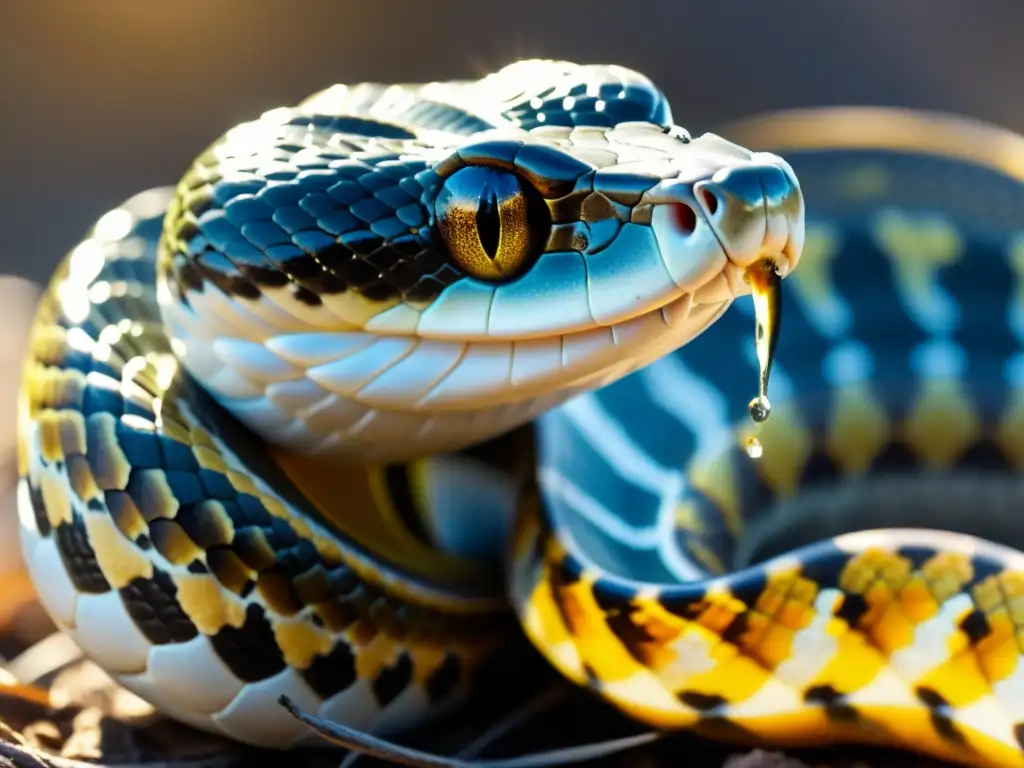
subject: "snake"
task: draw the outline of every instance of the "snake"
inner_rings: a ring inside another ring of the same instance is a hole
[[[657,732],[687,730],[718,739],[791,747],[859,742],[914,750],[967,765],[1024,766],[1024,561],[1013,518],[1024,493],[1024,138],[968,119],[891,109],[826,108],[775,114],[695,137],[675,123],[665,94],[644,74],[619,66],[526,59],[471,81],[337,85],[233,127],[196,159],[176,186],[143,191],[101,217],[59,265],[40,300],[18,401],[21,549],[42,603],[58,627],[120,684],[175,720],[244,743],[283,750],[306,743],[310,731],[278,702],[363,734],[403,734],[458,710],[477,689],[477,670],[520,638],[568,680]]]

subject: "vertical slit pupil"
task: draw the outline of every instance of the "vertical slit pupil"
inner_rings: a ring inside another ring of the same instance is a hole
[[[500,238],[500,221],[498,195],[491,182],[487,182],[481,191],[480,202],[476,216],[478,235],[482,246],[485,252],[492,260],[496,257]]]

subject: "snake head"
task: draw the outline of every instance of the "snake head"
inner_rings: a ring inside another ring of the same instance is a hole
[[[424,311],[417,333],[424,336],[493,339],[518,339],[576,333],[619,326],[654,311],[666,310],[673,325],[700,332],[705,318],[751,290],[744,280],[745,268],[769,258],[783,277],[797,265],[804,241],[804,204],[799,182],[789,165],[777,156],[749,151],[712,133],[693,139],[680,127],[628,122],[612,127],[536,129],[517,139],[484,140],[465,146],[425,174],[428,200],[444,250],[465,278],[447,289]]]
[[[307,451],[336,450],[358,458],[390,460],[467,445],[514,427],[581,391],[608,383],[685,344],[713,323],[736,297],[750,292],[744,270],[767,258],[786,276],[797,266],[803,241],[804,208],[798,180],[782,158],[750,151],[711,134],[694,138],[672,123],[666,100],[647,78],[623,68],[538,63],[514,66],[495,80],[416,86],[341,85],[231,130],[196,161],[180,183],[165,223],[161,249],[160,303],[180,360],[224,405],[265,438]]]
[[[752,152],[711,133],[693,139],[680,127],[634,122],[609,127],[539,128],[511,135],[501,130],[457,150],[421,175],[434,229],[453,267],[464,274],[422,310],[415,331],[422,338],[511,342],[526,351],[545,342],[562,345],[561,370],[530,374],[545,386],[560,375],[565,383],[605,375],[613,362],[616,376],[682,345],[709,326],[739,296],[750,293],[746,269],[767,258],[784,277],[798,265],[804,238],[804,204],[800,186],[790,166],[777,155]],[[381,328],[388,322],[385,314],[367,326]],[[526,377],[515,377],[518,387],[529,388]]]

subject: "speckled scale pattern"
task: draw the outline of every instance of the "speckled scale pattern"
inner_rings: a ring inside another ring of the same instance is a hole
[[[429,213],[422,204],[423,190],[416,176],[427,166],[424,161],[406,159],[398,142],[378,144],[380,134],[395,133],[395,140],[412,136],[389,126],[357,119],[318,121],[312,117],[294,118],[282,126],[273,148],[253,157],[227,140],[202,155],[182,182],[180,207],[173,209],[168,241],[177,279],[197,291],[207,279],[227,292],[255,300],[261,286],[280,287],[291,282],[298,300],[316,306],[322,296],[354,290],[372,300],[382,301],[398,297],[410,301],[430,300],[461,274],[443,258],[426,229]],[[301,156],[302,147],[316,146],[316,155]]]
[[[155,249],[159,215],[138,218],[130,231],[114,243],[91,238],[65,261],[63,289],[46,294],[40,307],[23,397],[29,452],[23,456],[23,513],[32,515],[22,532],[30,569],[43,587],[43,600],[59,624],[123,683],[185,721],[254,743],[286,744],[302,735],[285,720],[261,734],[278,693],[290,690],[314,710],[357,709],[366,726],[388,730],[460,699],[475,658],[507,629],[509,618],[502,610],[459,614],[440,609],[444,589],[423,604],[395,589],[405,576],[375,567],[370,553],[331,527],[278,472],[263,450],[176,365],[155,317]],[[166,190],[126,203],[122,210],[137,217],[148,211],[155,194],[166,206]],[[168,674],[192,681],[185,689],[168,685]],[[121,635],[114,643],[101,637],[110,626]],[[249,706],[265,713],[250,722]],[[195,663],[207,679],[196,679]]]
[[[549,411],[533,424],[537,473],[527,472],[507,560],[510,599],[526,635],[559,671],[639,720],[660,728],[692,728],[716,737],[796,744],[858,739],[901,745],[979,766],[1024,764],[1024,558],[1003,515],[1024,497],[1024,270],[1020,177],[925,151],[834,148],[788,153],[808,192],[807,253],[788,285],[785,327],[772,380],[773,418],[757,433],[765,453],[755,462],[744,449],[754,429],[743,419],[756,374],[750,302],[707,321],[712,327],[684,349]],[[555,225],[546,252],[584,269],[588,292],[602,277],[601,251],[626,225],[651,226],[654,185],[686,171],[674,154],[690,137],[670,125],[668,104],[649,80],[620,68],[528,61],[475,83],[337,86],[231,133],[199,159],[172,199],[165,189],[124,204],[131,226],[112,237],[100,224],[64,263],[41,307],[22,399],[20,499],[23,549],[45,606],[83,649],[124,684],[183,721],[253,743],[287,747],[302,738],[301,728],[273,704],[281,693],[320,716],[381,733],[416,726],[460,701],[476,659],[514,637],[500,586],[422,555],[431,536],[411,499],[424,496],[424,465],[412,462],[391,473],[359,472],[346,493],[375,488],[380,498],[354,528],[289,479],[286,455],[258,442],[179,368],[154,299],[160,266],[186,307],[213,286],[223,297],[204,305],[224,325],[264,322],[235,309],[302,314],[341,296],[418,312],[464,285],[430,239],[430,197],[444,178],[479,157],[527,177],[549,204]],[[517,462],[512,442],[498,443],[486,464],[500,474]],[[371,544],[378,517],[402,533]],[[455,464],[459,489],[480,477]],[[257,379],[282,369],[249,361]],[[176,317],[184,325],[204,319],[199,308]],[[168,226],[157,256],[160,220],[169,206]]]

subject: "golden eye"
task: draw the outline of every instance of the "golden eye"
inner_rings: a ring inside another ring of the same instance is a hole
[[[550,224],[550,216],[546,205],[535,190],[514,174],[486,167],[470,166],[461,169],[447,179],[435,201],[437,227],[455,264],[472,277],[490,281],[508,280],[515,276],[535,258],[546,241]]]

